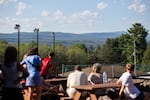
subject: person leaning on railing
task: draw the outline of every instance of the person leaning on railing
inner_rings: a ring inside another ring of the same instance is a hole
[[[134,68],[135,68],[134,64],[126,64],[126,72],[123,73],[117,82],[117,84],[120,84],[121,86],[121,88],[119,94],[119,99],[121,100],[121,96],[123,95],[123,91],[125,96],[125,97],[129,99],[140,100],[144,100],[144,94],[141,90],[140,92],[139,90],[134,84],[132,78],[132,73],[134,72]]]
[[[41,71],[40,70],[40,75],[45,79],[51,78],[54,77],[58,77],[58,74],[55,61],[54,62],[55,53],[53,52],[49,52],[48,57],[44,58],[43,57]],[[54,71],[54,75],[49,74],[51,73],[49,72]]]

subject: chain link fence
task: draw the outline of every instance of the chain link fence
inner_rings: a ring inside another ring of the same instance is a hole
[[[125,66],[127,64],[118,64],[112,65],[114,64],[110,65],[105,64],[103,65],[102,66],[101,72],[105,72],[104,71],[108,74],[108,77],[113,77],[111,78],[120,77],[122,73],[126,71]],[[66,76],[69,75],[65,73],[68,73],[74,70],[74,66],[76,65],[68,65],[62,64],[61,68],[61,72],[59,72],[63,75],[61,76]],[[91,67],[93,66],[91,65],[80,65],[83,70],[87,75],[92,71]],[[135,77],[136,76],[146,74],[148,73],[139,70],[139,67],[141,67],[141,65],[137,65],[136,68],[136,72],[134,72]]]

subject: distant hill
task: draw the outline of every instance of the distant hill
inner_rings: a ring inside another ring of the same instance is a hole
[[[118,31],[120,32],[105,32],[97,33],[99,32],[91,33],[85,33],[81,34],[67,33],[59,32],[55,32],[55,41],[58,42],[59,42],[66,46],[71,45],[75,43],[83,43],[87,45],[85,46],[93,45],[95,47],[99,45],[101,45],[105,43],[106,39],[110,38],[114,38],[118,37],[123,33],[125,32],[121,31]],[[52,36],[51,32],[39,32],[39,44],[47,43],[48,45],[52,45],[53,41],[53,34]],[[32,32],[21,32],[20,35],[20,42],[23,43],[34,41],[36,41],[37,37],[37,34]],[[5,40],[9,43],[13,43],[13,44],[18,42],[18,33],[14,33],[8,34],[0,33],[0,40]]]

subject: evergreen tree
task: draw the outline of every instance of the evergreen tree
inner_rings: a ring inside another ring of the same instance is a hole
[[[147,45],[146,38],[148,34],[148,30],[147,30],[143,27],[144,26],[139,23],[134,23],[132,27],[128,29],[128,32],[131,37],[132,41],[131,45],[133,45],[133,47],[131,51],[133,51],[133,56],[136,55],[136,61],[137,63],[141,63],[142,61],[143,56],[145,49],[146,51]],[[128,59],[131,61],[132,60],[133,62],[133,57],[132,59]],[[137,52],[134,52],[134,48],[135,50]]]

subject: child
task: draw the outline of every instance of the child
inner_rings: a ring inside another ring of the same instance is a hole
[[[121,88],[119,93],[119,97],[121,97],[124,91],[125,97],[126,97],[130,100],[130,99],[133,100],[133,99],[136,100],[144,100],[144,96],[143,92],[140,92],[136,86],[134,86],[132,79],[132,74],[134,71],[134,67],[136,67],[132,64],[126,64],[126,72],[124,72],[117,82],[117,84],[121,84]]]

